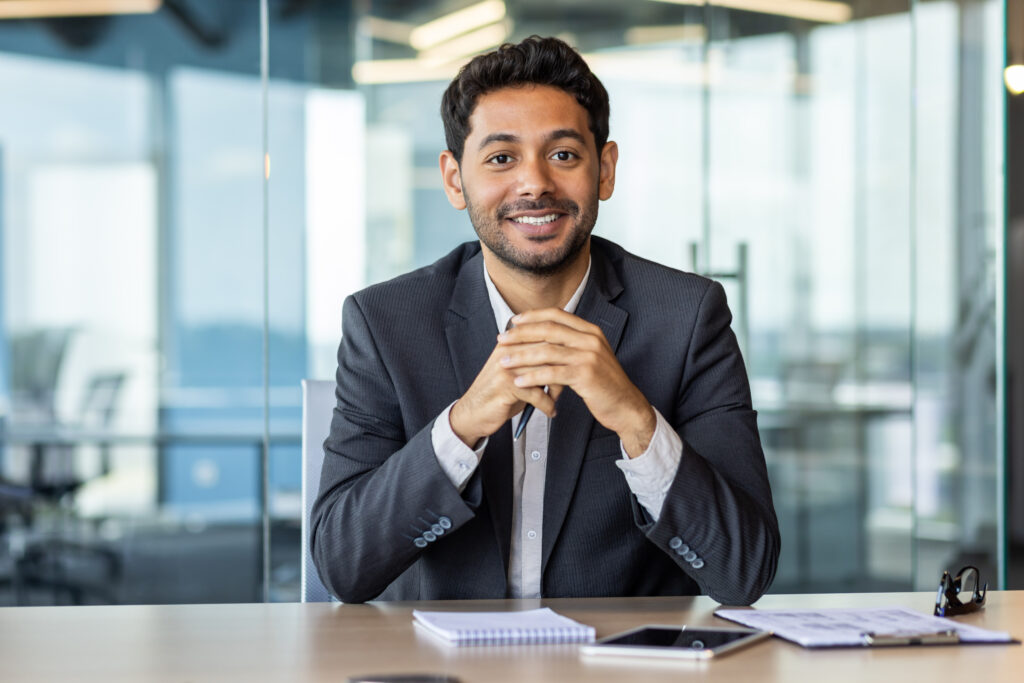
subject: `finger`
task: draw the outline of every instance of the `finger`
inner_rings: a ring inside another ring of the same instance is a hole
[[[555,400],[540,387],[533,387],[523,388],[517,387],[515,393],[516,396],[525,402],[532,405],[550,418],[555,417],[556,413]]]
[[[523,323],[498,336],[499,346],[545,342],[583,349],[596,349],[607,345],[602,331],[598,328],[587,323],[587,331],[582,331],[555,321],[541,321],[530,323]]]
[[[581,355],[583,351],[564,345],[545,343],[517,345],[508,348],[507,353],[498,360],[501,365],[508,368],[519,368],[549,365],[562,365],[583,362]]]
[[[600,329],[576,315],[565,311],[563,309],[551,307],[552,308],[537,309],[524,312],[513,317],[512,322],[515,327],[527,324],[541,322],[556,322],[581,332],[591,333],[594,329]]]
[[[542,366],[526,370],[519,369],[514,380],[515,387],[549,387],[557,385],[575,387],[578,381],[576,368],[572,366]]]

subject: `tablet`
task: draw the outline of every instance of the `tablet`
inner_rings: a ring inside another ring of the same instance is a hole
[[[648,625],[601,639],[592,644],[581,646],[580,653],[589,656],[601,656],[685,659],[706,659],[721,655],[757,642],[770,636],[770,632],[743,628],[696,628],[673,626]]]

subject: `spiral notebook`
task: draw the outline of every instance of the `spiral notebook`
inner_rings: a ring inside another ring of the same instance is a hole
[[[595,629],[558,614],[548,607],[533,610],[510,612],[430,612],[414,610],[413,615],[417,625],[455,645],[530,644],[593,642],[595,638]]]

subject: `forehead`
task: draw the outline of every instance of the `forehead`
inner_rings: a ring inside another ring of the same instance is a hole
[[[534,136],[542,136],[549,131],[561,129],[574,129],[587,139],[592,141],[592,134],[589,129],[587,112],[572,95],[558,88],[541,85],[527,85],[502,88],[480,96],[469,119],[470,129],[467,142],[479,140],[494,133],[512,133],[524,139]]]

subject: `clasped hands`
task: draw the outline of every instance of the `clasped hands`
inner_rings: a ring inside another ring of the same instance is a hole
[[[525,312],[512,318],[514,327],[498,335],[498,343],[471,386],[452,408],[449,417],[453,432],[470,447],[492,434],[529,403],[550,417],[555,417],[557,400],[564,387],[570,387],[578,394],[597,421],[619,435],[626,453],[632,458],[642,454],[648,447],[656,427],[656,419],[651,405],[623,370],[600,328],[556,307]]]

